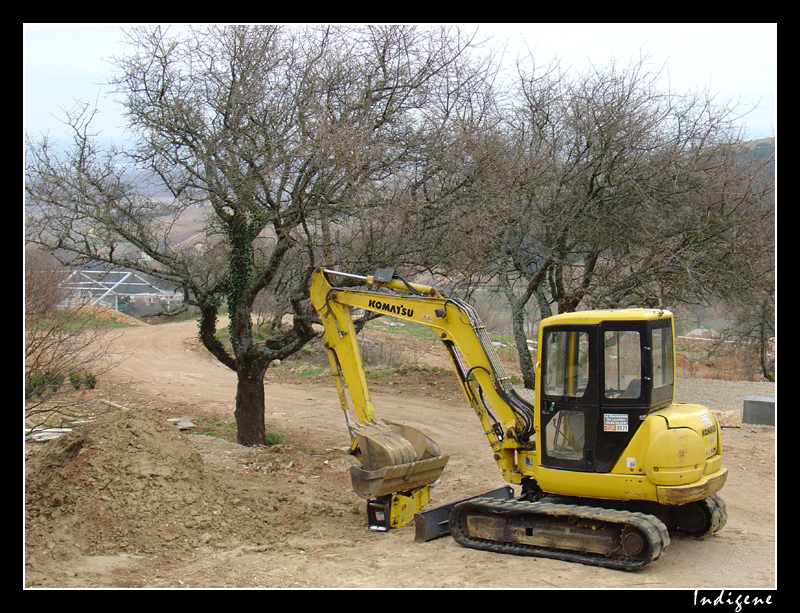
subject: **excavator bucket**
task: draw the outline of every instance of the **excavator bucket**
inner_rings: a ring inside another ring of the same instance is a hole
[[[450,456],[442,456],[436,443],[413,427],[387,422],[376,421],[366,424],[354,424],[349,427],[355,438],[357,454],[361,457],[362,467],[351,467],[351,483],[356,494],[365,499],[371,499],[390,494],[410,491],[434,483],[440,476]]]

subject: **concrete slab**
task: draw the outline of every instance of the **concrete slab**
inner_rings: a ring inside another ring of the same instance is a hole
[[[742,418],[743,423],[774,426],[776,415],[776,398],[753,396],[746,396],[744,400]]]

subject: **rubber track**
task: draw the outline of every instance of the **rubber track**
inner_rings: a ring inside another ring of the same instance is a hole
[[[708,529],[703,533],[694,537],[697,539],[702,540],[717,533],[726,525],[728,516],[726,506],[723,500],[717,496],[706,498],[704,502],[708,510],[709,518],[709,522]]]
[[[449,518],[450,531],[455,540],[462,546],[495,552],[553,559],[620,570],[638,570],[645,567],[657,559],[670,542],[666,526],[658,519],[650,515],[635,512],[605,509],[594,507],[543,502],[532,502],[516,500],[503,501],[489,498],[478,498],[460,504],[455,507]],[[575,517],[631,526],[639,529],[646,536],[649,546],[649,555],[639,559],[625,556],[615,557],[577,551],[552,549],[531,545],[492,541],[472,537],[467,534],[466,517],[475,510],[494,515],[518,516],[527,514]]]

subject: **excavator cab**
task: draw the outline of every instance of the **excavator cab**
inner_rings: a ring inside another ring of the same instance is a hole
[[[570,315],[549,318],[543,326],[543,337],[539,352],[541,367],[540,418],[542,432],[542,465],[551,468],[604,473],[609,472],[647,415],[672,403],[674,392],[674,365],[672,318],[670,313],[638,310],[594,312],[590,315]],[[597,323],[585,323],[589,317],[597,319]]]

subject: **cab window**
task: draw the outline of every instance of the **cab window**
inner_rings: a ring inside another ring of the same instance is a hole
[[[604,332],[604,371],[605,375],[604,388],[606,398],[638,398],[641,394],[642,367],[641,358],[641,339],[639,331],[625,330],[610,330]]]
[[[672,329],[669,327],[662,327],[653,330],[652,343],[653,341],[653,387],[656,389],[673,385],[674,378],[673,365],[674,361],[673,354],[673,340]]]
[[[548,363],[545,378],[544,393],[550,396],[556,396],[578,398],[584,395],[589,378],[589,338],[587,332],[565,331],[552,331],[547,334],[547,357]]]

